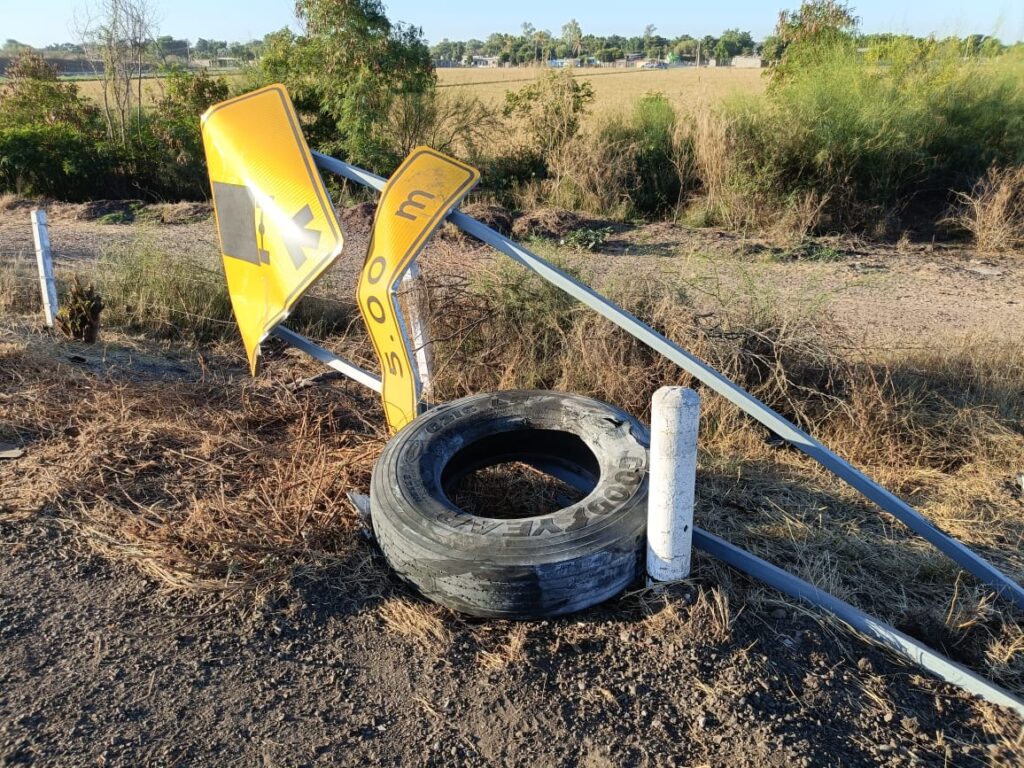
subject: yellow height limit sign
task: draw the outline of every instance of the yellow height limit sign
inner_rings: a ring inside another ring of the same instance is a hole
[[[480,175],[476,169],[426,147],[417,147],[407,158],[386,184],[378,204],[369,252],[362,271],[357,293],[358,304],[381,364],[383,405],[388,426],[394,432],[416,417],[420,394],[420,384],[397,302],[397,287],[403,275],[433,232],[449,213],[479,181]]]
[[[212,106],[202,117],[202,130],[229,295],[251,368],[255,374],[261,340],[282,320],[303,293],[342,251],[343,241],[340,227],[301,130],[288,94],[283,85],[273,85]]]

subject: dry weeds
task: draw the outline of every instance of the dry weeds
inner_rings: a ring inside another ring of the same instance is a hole
[[[256,382],[234,377],[211,358],[185,376],[156,378],[142,354],[125,372],[100,365],[68,363],[66,347],[33,342],[0,347],[0,440],[25,444],[30,450],[0,481],[0,502],[7,517],[57,514],[103,553],[132,562],[170,588],[268,594],[297,578],[339,577],[364,582],[367,595],[380,591],[380,573],[354,541],[359,523],[344,501],[345,490],[366,490],[373,461],[384,442],[378,404],[354,385],[291,391],[281,380],[304,373],[290,357],[279,359]],[[960,339],[938,350],[895,351],[890,357],[852,358],[824,315],[794,316],[757,300],[704,314],[691,310],[681,286],[635,282],[611,290],[623,304],[781,410],[1018,579],[1024,578],[1024,498],[1014,480],[1024,463],[1024,352]],[[1024,690],[1021,618],[923,542],[795,452],[780,446],[726,402],[704,390],[697,523],[920,636],[1015,691]],[[466,393],[519,386],[572,390],[614,402],[645,418],[652,391],[667,382],[695,385],[692,379],[604,321],[514,268],[465,277],[435,273],[427,294],[437,346],[436,397],[446,400]],[[698,567],[720,586],[680,613],[726,637],[737,604],[754,604],[765,595],[703,561]],[[365,339],[356,333],[329,343],[358,359],[366,359]],[[515,656],[511,643],[484,651]],[[402,622],[400,608],[389,608],[394,628]]]
[[[1002,253],[1024,247],[1024,166],[1004,168],[991,167],[983,179],[978,181],[971,193],[959,193],[956,209],[951,217],[951,222],[970,233],[978,250],[988,253]]]
[[[527,657],[525,650],[527,638],[527,627],[523,624],[513,624],[508,629],[502,641],[493,649],[480,651],[477,656],[478,662],[482,668],[488,671],[497,671],[513,665],[526,663]]]
[[[3,437],[28,448],[14,472],[0,479],[2,512],[6,519],[52,513],[81,533],[84,539],[105,555],[130,561],[168,588],[229,594],[275,592],[297,579],[320,578],[340,570],[348,579],[366,578],[367,555],[353,546],[359,523],[344,501],[347,489],[368,487],[370,469],[385,436],[360,414],[373,412],[377,404],[339,392],[340,398],[314,387],[295,392],[266,381],[240,382],[230,373],[218,375],[216,357],[207,368],[193,367],[185,377],[159,370],[181,368],[137,352],[120,372],[108,359],[105,373],[95,372],[106,352],[82,364],[68,363],[59,347],[41,340],[30,348],[13,344],[0,349],[2,396],[0,409]]]
[[[391,597],[382,602],[377,609],[378,614],[389,629],[413,640],[426,652],[437,654],[446,651],[451,642],[451,632],[443,619],[444,611],[437,605],[403,597]]]

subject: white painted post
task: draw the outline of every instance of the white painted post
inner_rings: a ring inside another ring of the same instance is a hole
[[[681,580],[690,574],[700,398],[695,391],[682,387],[662,387],[652,397],[652,411],[647,536],[647,565],[648,583]]]
[[[46,215],[45,211],[40,209],[32,209],[31,217],[39,274],[41,294],[46,323],[49,327],[53,327],[55,323],[55,317],[58,310],[58,304]]]
[[[403,277],[406,299],[405,306],[414,347],[419,378],[423,397],[430,397],[433,365],[433,357],[427,321],[421,273],[417,264],[413,262]]]

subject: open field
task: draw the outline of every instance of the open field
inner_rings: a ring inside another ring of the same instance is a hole
[[[83,272],[108,292],[107,329],[99,347],[77,345],[38,331],[26,208],[14,206],[0,215],[0,440],[25,445],[26,455],[0,466],[0,540],[11,553],[0,568],[0,755],[25,762],[342,764],[614,766],[1019,765],[1024,744],[1023,723],[893,659],[836,625],[700,555],[693,578],[662,593],[637,587],[606,605],[566,619],[512,623],[469,621],[423,602],[392,577],[344,492],[364,490],[385,438],[378,399],[344,379],[302,384],[321,367],[271,344],[265,372],[250,381],[223,302],[222,293],[213,223],[197,209],[140,211],[135,224],[104,224],[85,206],[53,206],[51,234],[61,275]],[[537,237],[531,246],[589,280],[751,388],[1018,579],[1024,578],[1024,497],[1017,474],[1024,470],[1024,363],[1016,330],[1024,324],[1021,253],[985,257],[959,248],[905,244],[889,247],[840,238],[810,240],[796,249],[720,231],[651,224],[616,227],[589,252]],[[1019,694],[1024,693],[1024,624],[1014,612],[908,532],[795,453],[781,449],[715,397],[704,396],[697,522],[882,617]],[[439,398],[520,385],[589,393],[644,416],[652,388],[687,378],[478,246],[444,231],[422,255],[434,310]],[[338,352],[373,367],[371,348],[352,312],[352,282],[367,244],[369,211],[344,211],[348,251],[314,292],[339,318],[317,336]]]
[[[661,70],[594,68],[575,70],[577,79],[590,81],[595,91],[594,112],[609,111],[627,107],[639,97],[652,92],[662,93],[675,105],[681,108],[691,107],[695,101],[716,101],[733,94],[756,94],[764,92],[766,82],[761,70],[746,69],[681,67]],[[437,70],[440,87],[465,89],[492,104],[500,104],[507,91],[519,88],[547,70],[543,69],[505,68],[453,68]]]
[[[732,94],[755,94],[763,92],[766,82],[760,70],[721,68],[678,68],[662,70],[593,68],[576,70],[576,78],[591,81],[595,92],[594,111],[599,112],[627,107],[637,98],[651,92],[661,92],[681,108],[691,106],[695,100],[714,101]],[[491,105],[500,106],[507,91],[519,88],[547,70],[539,68],[444,68],[437,70],[439,85],[443,88],[459,88],[479,96]],[[74,78],[82,94],[98,103],[102,97],[100,80],[88,78]],[[160,79],[153,77],[144,82],[144,99],[147,104],[153,104],[161,95]],[[237,81],[240,75],[228,73],[222,76],[230,83]]]

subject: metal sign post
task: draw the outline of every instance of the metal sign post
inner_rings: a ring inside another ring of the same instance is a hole
[[[673,342],[584,283],[580,282],[540,257],[458,210],[454,210],[447,219],[464,231],[498,250],[580,301],[673,362],[851,486],[927,540],[965,569],[1019,607],[1024,609],[1024,588],[958,540],[941,531],[908,504],[868,477],[795,425],[700,359]],[[376,189],[382,189],[385,179],[331,157],[314,152],[317,166]]]
[[[1024,607],[1024,589],[958,540],[937,529],[919,513],[729,379],[600,294],[519,245],[456,209],[448,215],[448,221],[499,251],[588,306],[675,363],[865,495],[935,545],[938,549],[1019,607]],[[1007,707],[1024,716],[1024,703],[1009,692],[878,619],[721,538],[695,527],[693,531],[693,545],[791,596],[827,612],[865,634],[884,647],[942,679],[998,705]],[[313,153],[318,167],[374,189],[382,190],[386,182],[384,178],[329,156]]]
[[[31,218],[40,283],[40,287],[45,321],[48,327],[54,327],[55,319],[58,309],[58,302],[47,223],[46,211],[34,208],[31,212]]]

